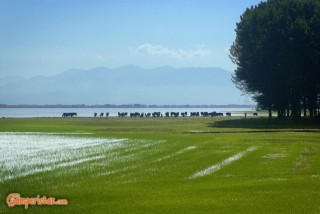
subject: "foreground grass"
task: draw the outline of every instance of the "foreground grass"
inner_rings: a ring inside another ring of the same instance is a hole
[[[0,132],[36,132],[83,133],[93,133],[89,137],[123,138],[128,139],[125,146],[109,152],[96,152],[97,156],[104,154],[104,158],[81,163],[75,166],[64,167],[9,180],[0,183],[0,200],[2,204],[0,212],[25,212],[24,207],[8,208],[5,201],[8,194],[14,192],[31,197],[39,195],[53,196],[57,198],[68,199],[70,205],[61,207],[39,206],[30,206],[27,212],[38,213],[133,213],[139,212],[152,213],[201,213],[205,212],[210,213],[320,213],[320,156],[319,123],[310,121],[303,121],[296,123],[290,121],[282,122],[277,121],[269,122],[263,118],[214,118],[146,118],[142,119],[118,118],[100,118],[38,119],[0,119]],[[240,158],[212,173],[201,177],[191,178],[195,173],[221,162],[252,147],[256,148]]]

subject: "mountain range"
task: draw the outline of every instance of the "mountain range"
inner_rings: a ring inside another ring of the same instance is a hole
[[[152,104],[175,104],[179,105],[190,104],[252,104],[252,101],[247,97],[241,96],[241,92],[234,85],[231,80],[231,72],[218,68],[211,67],[207,68],[196,68],[192,67],[180,68],[176,68],[167,66],[150,69],[145,69],[131,65],[112,69],[104,67],[97,67],[89,70],[71,69],[57,75],[51,76],[36,76],[31,78],[11,77],[0,78],[0,103],[7,104],[83,104],[125,104],[129,103]]]

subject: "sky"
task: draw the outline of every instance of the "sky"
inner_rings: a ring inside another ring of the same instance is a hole
[[[253,5],[257,5],[262,0],[0,0],[0,77],[11,76],[31,77],[37,75],[51,76],[72,68],[89,69],[100,66],[112,68],[130,65],[135,65],[145,68],[153,68],[161,66],[186,67],[219,67],[232,72],[236,68],[229,58],[229,49],[235,39],[235,31],[236,25],[245,9]]]

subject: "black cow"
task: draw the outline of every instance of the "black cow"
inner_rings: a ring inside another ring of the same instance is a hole
[[[170,115],[172,117],[178,117],[179,116],[179,112],[171,112]]]
[[[253,113],[253,116],[258,116],[258,113]]]
[[[121,117],[126,117],[128,113],[126,112],[121,112],[123,113],[118,112],[118,116]]]
[[[152,115],[152,117],[160,117],[161,116],[161,112],[153,112]]]
[[[199,112],[191,112],[190,115],[191,117],[195,117],[200,115]]]
[[[134,112],[136,113],[130,113],[130,117],[140,117],[142,115],[138,112]]]
[[[210,116],[209,115],[209,113],[207,112],[201,112],[201,116],[206,117]]]
[[[231,112],[227,112],[226,115],[227,116],[231,116]]]
[[[214,112],[211,112],[210,111],[209,116],[213,117],[218,115],[217,114],[214,110]]]
[[[63,112],[62,117],[72,117],[77,116],[77,113],[73,112],[69,113],[64,113]]]
[[[142,115],[140,113],[136,112],[135,113],[135,117],[140,117]]]

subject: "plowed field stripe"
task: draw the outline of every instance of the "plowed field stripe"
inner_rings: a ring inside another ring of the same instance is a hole
[[[232,163],[240,159],[244,156],[249,152],[256,150],[259,147],[252,146],[254,147],[250,147],[244,151],[243,151],[232,156],[220,162],[209,167],[208,168],[197,172],[188,178],[189,179],[195,179],[195,178],[204,176],[209,175],[215,172]]]

